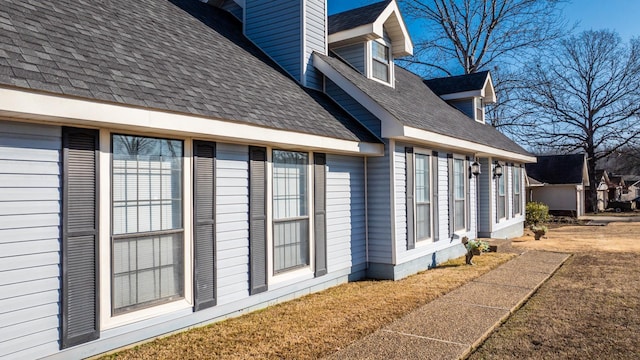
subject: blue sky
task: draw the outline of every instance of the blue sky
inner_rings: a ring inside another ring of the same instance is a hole
[[[609,29],[617,31],[625,42],[631,38],[640,36],[640,0],[573,0],[564,6],[564,13],[570,23],[580,22],[577,31],[593,29],[595,30],[604,29]],[[364,6],[381,0],[328,0],[328,10],[329,14],[340,12],[354,8]],[[408,23],[412,37],[419,37],[419,32]]]

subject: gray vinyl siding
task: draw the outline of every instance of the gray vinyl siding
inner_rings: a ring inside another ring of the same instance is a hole
[[[334,155],[327,155],[326,199],[327,203],[327,246],[328,272],[348,268],[360,264],[364,264],[366,260],[365,249],[365,209],[364,158]]]
[[[325,79],[325,92],[337,103],[348,112],[357,120],[366,127],[374,134],[379,137],[381,137],[381,124],[380,120],[359,103],[350,96],[332,81],[328,79]]]
[[[357,69],[360,73],[365,74],[366,59],[365,58],[365,47],[366,43],[360,43],[332,49],[332,50],[344,60],[348,62],[352,66]]]
[[[395,188],[394,193],[396,209],[395,222],[396,226],[395,230],[396,232],[395,245],[397,253],[399,254],[406,251],[407,237],[407,217],[406,188],[406,165],[405,146],[409,146],[408,145],[397,143],[394,150],[394,172]]]
[[[277,0],[267,1],[247,0],[245,4],[245,18],[244,29],[246,36],[256,44],[297,80],[301,80],[302,66],[301,62],[302,46],[301,36],[302,32],[301,5],[301,0]]]
[[[384,263],[390,264],[392,260],[391,225],[391,201],[389,192],[390,190],[390,169],[389,144],[385,140],[385,155],[382,157],[371,157],[367,159],[367,187],[369,242],[369,262]]]
[[[487,158],[481,158],[479,162],[481,165],[481,173],[478,180],[479,192],[479,204],[478,209],[479,213],[478,220],[479,223],[477,228],[478,232],[487,233],[491,231],[491,223],[492,219],[491,211],[492,183],[491,173],[492,171]]]
[[[216,203],[217,271],[217,284],[218,304],[232,303],[249,295],[249,274],[248,207],[248,146],[219,143],[216,146]]]
[[[475,119],[475,109],[474,100],[475,99],[471,98],[470,99],[456,100],[452,100],[448,101],[449,103],[450,104],[468,116],[472,119]]]
[[[58,351],[60,264],[60,169],[61,129],[57,127],[11,122],[0,120],[0,325],[0,357],[15,358],[36,358]]]
[[[322,78],[320,73],[316,70],[311,61],[312,53],[315,51],[326,55],[326,8],[326,1],[322,0],[305,0],[306,7],[305,20],[305,49],[304,58],[307,63],[305,76],[307,81],[306,86],[320,90],[322,89]]]

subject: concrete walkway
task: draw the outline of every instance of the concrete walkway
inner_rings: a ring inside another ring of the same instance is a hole
[[[503,322],[525,302],[568,258],[568,254],[543,251],[527,251],[521,255],[459,288],[425,305],[386,327],[352,344],[343,350],[331,355],[326,359],[459,359],[467,356],[489,336],[491,332]]]

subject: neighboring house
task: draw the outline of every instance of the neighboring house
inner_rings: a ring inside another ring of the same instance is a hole
[[[556,215],[582,216],[585,212],[584,191],[589,185],[587,162],[585,154],[573,154],[569,155],[560,155],[538,156],[536,163],[530,163],[525,165],[528,178],[528,200],[543,203],[549,206],[550,213]]]
[[[625,186],[622,191],[621,200],[625,201],[629,201],[634,199],[640,195],[640,177],[636,175],[622,175],[622,179],[624,182]]]
[[[92,2],[62,1],[43,3],[6,0],[0,8],[0,295],[0,357],[21,359],[46,357],[64,359],[86,357],[182,329],[213,322],[343,283],[368,277],[399,279],[464,253],[461,237],[522,235],[524,215],[524,164],[536,159],[490,126],[468,117],[438,97],[421,78],[392,64],[394,57],[412,54],[412,43],[394,0],[327,18],[325,0],[230,1],[158,0]],[[481,87],[466,94],[480,105],[494,100],[488,73]],[[482,164],[478,177],[469,174],[474,163]]]

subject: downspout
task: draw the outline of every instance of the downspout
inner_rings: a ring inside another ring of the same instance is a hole
[[[364,195],[365,217],[365,263],[367,271],[369,267],[369,238],[368,215],[368,161],[367,163],[368,157],[364,156]]]

